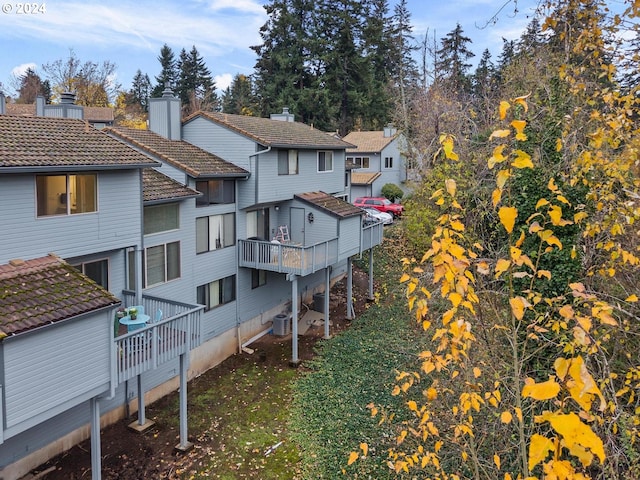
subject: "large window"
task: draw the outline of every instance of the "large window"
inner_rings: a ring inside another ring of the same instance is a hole
[[[219,306],[234,301],[236,298],[235,285],[235,275],[233,275],[216,281],[197,287],[197,303],[205,305],[205,310],[210,310]]]
[[[67,215],[93,212],[97,212],[97,176],[93,174],[64,174],[62,175],[40,175],[36,177],[37,216]]]
[[[289,150],[278,150],[278,175],[298,175],[298,151],[293,149]]]
[[[71,264],[77,269],[99,285],[108,290],[108,259],[102,259],[97,261],[78,263],[80,264]]]
[[[215,179],[217,180],[200,181],[196,181],[196,189],[204,195],[196,199],[196,206],[205,206],[213,204],[227,204],[235,202],[235,180],[231,179]]]
[[[328,172],[333,171],[333,151],[318,151],[318,172]]]
[[[196,253],[202,253],[235,245],[236,236],[235,231],[235,213],[216,215],[205,217],[196,218]]]
[[[393,157],[385,157],[384,162],[384,168],[390,169],[393,168]]]
[[[370,157],[350,157],[349,159],[359,168],[364,168],[368,169],[370,166]]]
[[[147,287],[163,283],[176,279],[180,277],[180,242],[174,242],[146,248],[143,263],[144,281],[145,287]]]
[[[146,235],[166,231],[179,229],[179,205],[176,203],[148,206],[144,206],[144,234]]]

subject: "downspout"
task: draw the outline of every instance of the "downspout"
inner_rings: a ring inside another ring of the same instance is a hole
[[[256,157],[255,166],[255,179],[254,183],[255,195],[255,199],[254,203],[260,203],[258,197],[259,189],[258,191],[259,181],[259,173],[258,158],[260,155],[268,153],[272,150],[272,146],[269,146],[266,150],[259,151],[249,156],[251,160],[251,157]]]
[[[254,156],[255,158],[254,203],[258,203],[258,157],[262,154],[269,153],[272,149],[271,145],[267,149],[256,152],[249,156],[249,166],[250,174],[253,174],[251,167],[251,160]],[[236,297],[236,331],[239,353],[242,352],[243,345],[240,328],[241,324],[239,312],[239,303]],[[239,275],[236,275],[236,294],[240,291],[239,286]],[[239,208],[236,195],[236,219],[238,218]],[[236,245],[238,245],[238,233],[236,228]],[[238,249],[238,258],[241,252]]]
[[[138,245],[136,245],[135,250],[135,305],[142,305],[142,277],[144,242],[144,213],[143,196],[142,187],[143,189],[142,169],[139,169],[139,175],[140,195],[140,217],[141,221],[140,238]]]

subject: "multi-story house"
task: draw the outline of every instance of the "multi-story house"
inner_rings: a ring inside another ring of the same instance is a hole
[[[406,160],[403,154],[404,144],[404,137],[394,128],[389,126],[380,131],[354,131],[346,135],[343,140],[354,146],[347,148],[347,160],[353,163],[354,169],[351,178],[351,200],[364,196],[381,196],[381,188],[388,183],[395,184],[402,188],[407,179]]]
[[[340,199],[348,194],[345,171],[346,143],[294,121],[285,112],[284,121],[199,112],[181,123],[179,101],[167,92],[166,97],[151,101],[150,132],[111,127],[99,132],[80,119],[7,116],[0,94],[0,200],[5,206],[0,254],[0,343],[2,388],[0,392],[0,477],[13,478],[92,434],[92,478],[100,478],[99,428],[137,410],[139,419],[132,425],[141,429],[150,424],[144,414],[145,403],[180,387],[181,411],[180,448],[189,448],[186,423],[187,381],[271,329],[274,318],[291,317],[293,363],[297,363],[297,315],[302,302],[310,302],[315,292],[325,292],[325,334],[329,336],[328,307],[330,282],[345,273],[351,285],[351,259],[381,242],[382,225],[363,225],[360,210]],[[117,307],[140,305],[152,319],[149,325],[131,332],[113,322]]]

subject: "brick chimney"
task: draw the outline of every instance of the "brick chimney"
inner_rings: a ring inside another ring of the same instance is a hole
[[[169,85],[166,85],[161,98],[149,98],[149,110],[148,114],[149,122],[149,130],[150,130],[170,140],[181,140],[181,103],[180,99],[175,97]]]

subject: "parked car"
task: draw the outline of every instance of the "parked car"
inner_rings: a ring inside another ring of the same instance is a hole
[[[389,213],[396,217],[401,216],[404,208],[401,204],[392,203],[391,201],[383,197],[360,197],[355,199],[356,200],[352,203],[356,206],[363,208],[372,207],[379,211]]]
[[[381,222],[385,225],[393,224],[394,219],[392,214],[380,211],[376,209],[371,207],[363,208],[366,214],[365,219],[365,223],[369,224],[370,223],[374,223]]]

